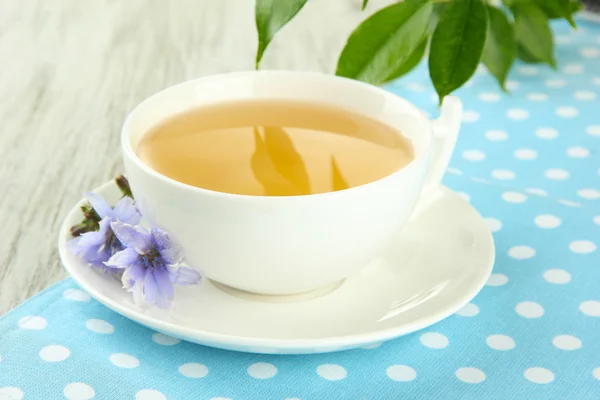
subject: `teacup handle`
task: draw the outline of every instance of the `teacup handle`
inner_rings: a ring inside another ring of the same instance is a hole
[[[459,98],[454,96],[446,96],[443,101],[441,106],[440,115],[438,119],[431,121],[433,134],[434,148],[428,174],[419,200],[412,217],[413,218],[434,201],[440,194],[440,188],[442,179],[445,173],[454,150],[461,124],[462,110],[462,104]]]

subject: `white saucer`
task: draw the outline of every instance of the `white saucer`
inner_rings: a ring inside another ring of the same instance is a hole
[[[138,307],[133,301],[131,294],[122,289],[120,282],[86,266],[68,252],[65,245],[70,238],[69,228],[81,220],[81,212],[78,206],[72,209],[62,226],[59,239],[59,252],[65,268],[77,283],[94,298],[116,312],[156,331],[188,341],[219,348],[256,353],[293,354],[331,352],[373,344],[420,330],[451,315],[467,303],[480,291],[490,274],[494,259],[494,244],[488,225],[467,201],[448,189],[442,188],[439,198],[415,218],[396,240],[391,249],[356,275],[349,278],[326,293],[307,294],[308,298],[273,298],[251,295],[245,295],[222,289],[206,279],[196,286],[178,287],[170,310]],[[95,190],[114,205],[121,194],[112,181]]]

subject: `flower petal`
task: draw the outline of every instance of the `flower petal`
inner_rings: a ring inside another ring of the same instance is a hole
[[[153,274],[158,287],[160,293],[169,300],[171,300],[174,298],[175,292],[174,286],[171,280],[170,272],[165,268],[160,269],[154,269]]]
[[[163,294],[159,292],[156,297],[155,305],[159,308],[163,309],[167,309],[170,308],[170,300],[166,298]]]
[[[131,198],[126,196],[119,201],[115,206],[113,210],[113,218],[122,222],[135,225],[139,223],[141,219],[141,216],[135,206]]]
[[[80,240],[78,242],[78,246],[81,247],[99,246],[104,243],[105,239],[105,232],[99,231],[90,231],[92,232],[87,232],[79,236]]]
[[[151,234],[146,229],[138,225],[131,225],[117,221],[113,221],[110,225],[113,231],[121,243],[126,247],[132,248],[139,254],[146,254],[153,246]]]
[[[165,249],[171,248],[173,246],[172,241],[168,233],[158,228],[152,228],[151,233],[157,248],[159,251]]]
[[[138,261],[139,254],[135,250],[130,248],[127,248],[112,255],[109,260],[103,263],[108,267],[121,269],[130,267]]]
[[[180,247],[173,247],[168,249],[162,250],[159,251],[164,262],[168,265],[176,265],[180,263],[183,259],[184,255]]]
[[[173,275],[172,280],[174,284],[186,286],[188,285],[197,284],[201,279],[200,273],[193,269],[185,266],[179,266]]]
[[[96,212],[100,217],[102,219],[108,216],[112,216],[112,209],[110,205],[106,201],[106,200],[99,195],[95,193],[91,192],[86,192],[85,196],[89,201]]]
[[[121,278],[122,283],[124,288],[129,291],[133,291],[132,290],[136,284],[142,285],[145,275],[146,271],[140,262],[132,264],[129,268],[125,269]]]
[[[151,304],[155,304],[158,293],[158,285],[156,281],[152,272],[148,271],[145,276],[143,283],[143,292],[146,303]]]

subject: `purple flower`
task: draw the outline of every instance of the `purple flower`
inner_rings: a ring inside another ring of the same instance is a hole
[[[172,242],[168,234],[160,229],[154,228],[150,232],[141,226],[115,221],[110,224],[112,230],[125,248],[112,256],[105,264],[110,268],[124,269],[122,276],[123,287],[132,293],[137,304],[145,303],[167,309],[174,296],[174,284],[183,285],[196,284],[200,279],[200,273],[186,266],[181,265],[183,258],[182,250]]]
[[[107,272],[111,270],[103,263],[109,260],[111,256],[120,251],[124,248],[123,244],[115,236],[110,225],[112,222],[119,221],[131,224],[135,224],[139,223],[141,216],[135,207],[133,201],[130,197],[123,197],[113,209],[101,196],[91,192],[85,194],[93,208],[101,219],[99,223],[99,230],[85,233],[78,237],[69,241],[68,246],[71,252],[92,266],[103,270]]]

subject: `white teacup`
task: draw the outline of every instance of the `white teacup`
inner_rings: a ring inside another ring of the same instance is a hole
[[[250,71],[211,76],[182,83],[157,93],[137,106],[127,118],[122,130],[122,149],[126,172],[137,204],[145,219],[152,225],[166,230],[183,249],[188,264],[212,280],[248,292],[276,295],[302,293],[340,281],[362,268],[384,251],[398,231],[404,227],[418,203],[423,208],[435,193],[449,161],[458,135],[462,105],[456,97],[447,97],[442,106],[440,119],[431,122],[411,103],[383,89],[353,80],[319,73],[272,71]],[[368,116],[396,128],[412,141],[416,158],[404,168],[378,181],[341,191],[319,194],[285,197],[252,196],[222,193],[191,186],[161,175],[142,162],[134,151],[143,136],[153,127],[176,114],[205,105],[242,99],[288,99],[333,105]]]

